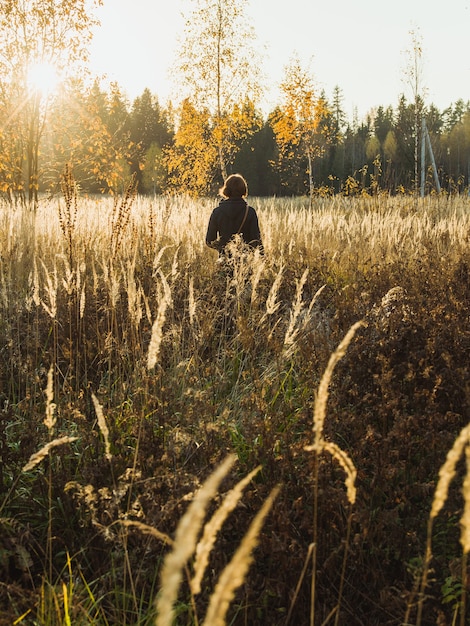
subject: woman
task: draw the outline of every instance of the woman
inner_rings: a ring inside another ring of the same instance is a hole
[[[219,204],[212,212],[209,221],[206,237],[206,244],[219,252],[219,256],[225,256],[225,248],[235,235],[240,235],[244,243],[253,248],[259,247],[262,251],[262,244],[257,215],[255,209],[249,206],[246,200],[248,193],[247,183],[240,174],[233,174],[227,178],[220,192],[222,199]]]

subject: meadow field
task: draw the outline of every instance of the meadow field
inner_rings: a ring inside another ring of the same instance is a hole
[[[205,246],[206,225],[216,199],[134,196],[131,190],[119,198],[81,198],[69,178],[60,197],[41,201],[37,210],[0,206],[0,625],[114,625],[181,624],[390,626],[402,624],[439,625],[467,624],[467,553],[470,548],[470,433],[469,325],[470,199],[460,196],[319,198],[310,209],[308,199],[250,198],[259,215],[265,255],[235,248],[231,268],[220,266],[215,252]]]

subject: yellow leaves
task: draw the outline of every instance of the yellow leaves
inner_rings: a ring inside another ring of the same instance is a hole
[[[325,135],[324,121],[328,111],[325,99],[316,95],[315,84],[310,74],[300,64],[299,59],[294,59],[286,69],[285,79],[281,85],[281,90],[283,94],[283,103],[271,117],[271,123],[279,149],[278,167],[287,171],[292,169],[292,160],[307,159],[308,165],[310,192],[312,191],[312,162],[314,157],[321,153],[326,140]]]
[[[375,134],[367,139],[365,147],[367,159],[372,161],[376,155],[380,154],[380,144],[379,140]]]
[[[279,111],[273,119],[273,129],[275,133],[277,142],[283,146],[290,144],[298,145],[300,137],[300,133],[298,131],[298,124],[292,111],[288,109],[284,111]]]
[[[277,127],[278,125],[281,141],[298,141],[299,134],[304,137],[318,132],[320,121],[327,111],[326,103],[323,98],[317,97],[314,82],[308,71],[301,67],[299,60],[295,58],[286,69],[286,75],[281,87],[284,98],[284,103],[279,110]]]

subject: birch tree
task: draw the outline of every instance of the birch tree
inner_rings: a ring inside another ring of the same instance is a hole
[[[405,79],[411,89],[414,107],[414,187],[415,195],[418,196],[419,184],[419,146],[421,121],[423,113],[424,103],[424,96],[425,90],[423,84],[423,58],[422,39],[418,31],[410,31],[411,43],[411,47],[406,53],[407,63],[404,71]]]
[[[313,162],[315,157],[321,154],[324,148],[324,134],[323,121],[327,115],[328,109],[325,99],[317,94],[313,79],[309,72],[303,68],[298,58],[294,57],[286,68],[285,77],[281,85],[281,91],[283,98],[283,103],[277,110],[273,123],[273,127],[280,150],[280,158],[294,159],[299,153],[305,155],[307,162],[307,167],[310,202],[313,195]]]
[[[260,95],[260,57],[254,47],[255,35],[245,14],[247,4],[246,0],[195,0],[195,10],[188,16],[175,69],[181,88],[181,96],[186,108],[182,111],[187,114],[188,102],[198,111],[209,114],[209,135],[193,133],[192,144],[204,144],[210,154],[215,153],[219,172],[222,180],[226,178],[228,167],[233,157],[238,141],[250,132],[250,127],[241,127],[238,120],[234,123],[233,112],[247,100],[256,104]],[[206,167],[210,163],[205,159]]]

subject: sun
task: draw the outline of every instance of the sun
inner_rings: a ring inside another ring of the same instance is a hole
[[[27,83],[29,88],[33,91],[39,92],[43,95],[49,95],[56,90],[60,82],[60,77],[57,68],[52,63],[40,61],[30,64],[27,73]]]

